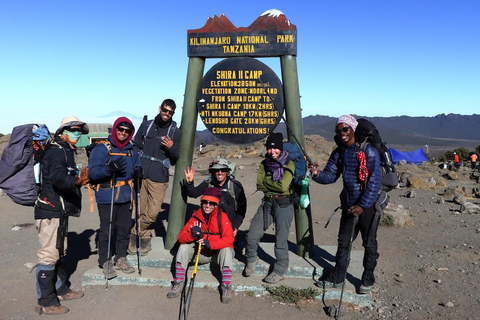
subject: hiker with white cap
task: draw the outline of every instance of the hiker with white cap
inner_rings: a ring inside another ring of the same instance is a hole
[[[36,275],[36,281],[38,305],[34,309],[40,314],[47,314],[51,315],[67,313],[70,309],[61,305],[60,301],[77,299],[83,297],[83,291],[72,291],[69,287],[66,271],[62,267],[62,260],[67,248],[68,216],[80,216],[82,197],[80,188],[89,182],[89,168],[84,168],[78,172],[74,157],[76,143],[81,135],[89,132],[88,125],[73,116],[67,116],[62,121],[54,136],[54,141],[49,144],[41,161],[41,190],[37,199],[34,210],[39,239],[41,248],[38,252],[38,263]]]

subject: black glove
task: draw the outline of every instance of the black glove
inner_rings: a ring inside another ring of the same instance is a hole
[[[125,161],[124,157],[119,157],[114,161],[110,161],[108,165],[107,166],[107,171],[111,174],[115,174],[122,173],[125,171],[127,164],[126,159]]]
[[[207,249],[210,249],[210,244],[208,239],[204,239],[203,243],[203,247]]]
[[[198,226],[195,226],[191,227],[191,233],[193,238],[195,238],[195,239],[200,237],[201,232],[201,228]]]
[[[143,172],[143,168],[140,166],[138,166],[134,168],[134,172],[133,176],[134,180],[134,189],[136,193],[139,193],[141,188],[142,182]]]

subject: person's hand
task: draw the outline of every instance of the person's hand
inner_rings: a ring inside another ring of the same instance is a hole
[[[309,167],[308,167],[313,177],[317,177],[319,173],[318,164],[314,165],[309,165]]]
[[[77,186],[81,186],[85,185],[89,183],[89,169],[90,168],[86,167],[80,170],[79,176],[76,176],[75,179],[75,185]]]
[[[134,168],[134,172],[133,177],[136,179],[142,179],[143,177],[143,168],[141,166],[137,166]]]
[[[357,205],[353,205],[355,206],[350,207],[347,212],[351,214],[356,217],[357,217],[363,213],[363,208]]]
[[[202,239],[198,240],[198,243],[203,244],[201,245],[207,249],[210,249],[210,244],[208,239]]]
[[[191,182],[192,184],[194,180],[194,176],[196,171],[197,170],[192,167],[188,167],[186,168],[188,169],[184,170],[185,178],[186,182],[190,184]]]
[[[201,222],[197,221],[195,221],[193,226],[191,228],[191,233],[193,238],[196,239],[200,237],[201,233]]]
[[[107,166],[107,170],[110,174],[114,174],[123,173],[126,169],[127,163],[124,157],[119,157],[114,161],[110,161],[108,165]]]
[[[169,149],[174,145],[174,143],[172,139],[167,135],[168,136],[163,136],[161,143],[163,145]]]
[[[235,237],[238,231],[238,229],[234,229],[233,232],[234,237]]]

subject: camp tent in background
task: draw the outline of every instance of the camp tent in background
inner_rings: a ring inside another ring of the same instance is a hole
[[[418,165],[422,163],[423,162],[429,162],[429,160],[426,155],[422,148],[420,148],[416,150],[408,152],[403,152],[390,147],[390,151],[394,164],[398,164],[400,160],[404,160],[408,163],[412,163],[416,165]]]

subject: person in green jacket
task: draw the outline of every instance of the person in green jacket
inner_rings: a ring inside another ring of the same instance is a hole
[[[288,239],[289,231],[294,214],[292,181],[295,173],[295,167],[294,162],[289,159],[288,151],[283,150],[283,135],[280,133],[273,133],[268,136],[266,144],[267,153],[264,160],[260,164],[257,175],[257,189],[264,192],[264,196],[262,202],[257,211],[250,224],[249,230],[246,236],[246,255],[247,263],[243,272],[243,276],[248,277],[252,275],[255,271],[255,267],[258,261],[257,251],[260,240],[264,233],[272,223],[275,223],[275,253],[276,261],[274,264],[272,272],[262,280],[267,283],[275,283],[285,278],[285,273],[289,264]]]

